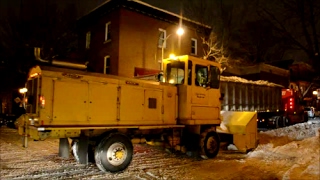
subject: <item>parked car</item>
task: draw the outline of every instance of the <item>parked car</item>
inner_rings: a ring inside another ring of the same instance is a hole
[[[315,111],[314,107],[306,107],[305,106],[304,111],[307,112],[309,118],[314,118],[315,116]]]
[[[17,118],[17,116],[13,114],[6,114],[5,120],[7,127],[11,128],[15,128],[15,125],[14,124]]]

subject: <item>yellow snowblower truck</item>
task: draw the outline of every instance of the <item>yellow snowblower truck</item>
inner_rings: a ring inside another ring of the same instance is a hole
[[[220,126],[222,118],[220,114],[221,107],[220,102],[220,64],[186,55],[163,60],[164,69],[162,81],[158,82],[87,72],[79,70],[49,66],[37,66],[30,69],[29,77],[26,83],[25,103],[26,113],[19,118],[17,122],[20,135],[24,137],[23,145],[27,148],[28,138],[36,140],[44,140],[48,138],[59,138],[59,156],[64,157],[69,157],[70,148],[69,139],[73,139],[71,146],[75,158],[79,163],[86,164],[91,161],[95,163],[100,170],[110,172],[122,171],[128,167],[133,157],[133,150],[132,137],[144,137],[148,139],[159,136],[172,147],[176,146],[196,149],[203,158],[213,158],[219,153],[220,140],[215,128]],[[246,125],[250,122],[256,122],[256,114],[251,112],[242,112],[247,114],[237,119],[233,118],[233,123],[228,124],[238,136],[237,140],[243,149],[251,149],[256,147],[256,134],[249,133]],[[257,132],[253,126],[253,131]]]

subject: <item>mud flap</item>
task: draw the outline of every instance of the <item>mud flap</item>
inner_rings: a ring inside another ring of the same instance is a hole
[[[65,158],[69,158],[69,154],[70,150],[68,138],[60,138],[59,141],[59,157]]]
[[[87,136],[81,135],[79,139],[79,145],[78,149],[79,161],[80,164],[88,164],[89,160],[88,158],[88,154],[89,138]]]

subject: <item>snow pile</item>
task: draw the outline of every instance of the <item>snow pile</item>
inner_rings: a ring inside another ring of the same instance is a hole
[[[298,179],[314,179],[320,176],[320,162],[319,164],[320,145],[319,140],[320,122],[316,123],[303,123],[283,128],[273,130],[265,132],[260,132],[259,137],[260,142],[258,146],[255,151],[249,153],[247,159],[250,160],[259,159],[266,163],[264,164],[260,164],[260,167],[265,165],[264,169],[269,169],[272,171],[278,172],[277,177],[284,179],[300,178]]]
[[[234,82],[239,82],[243,83],[259,85],[263,85],[275,87],[275,86],[280,87],[284,87],[281,85],[277,84],[262,80],[254,81],[245,79],[240,77],[234,76],[221,76],[220,79],[221,81]]]

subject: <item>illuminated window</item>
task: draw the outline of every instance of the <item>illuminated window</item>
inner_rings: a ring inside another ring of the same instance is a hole
[[[197,65],[196,64],[195,70],[196,72],[195,85],[198,86],[206,87],[207,86],[208,78],[208,68],[207,66]]]
[[[197,55],[197,39],[191,38],[191,54],[193,55]]]
[[[166,37],[166,30],[160,28],[159,31],[159,32],[158,47],[162,48],[162,45],[165,49],[166,47],[165,39]]]
[[[89,49],[90,47],[91,36],[91,32],[89,30],[86,34],[86,49]]]
[[[110,74],[110,56],[105,56],[104,59],[104,66],[103,73],[106,74]]]
[[[111,22],[107,22],[109,23],[106,23],[105,28],[105,41],[111,40],[110,32],[110,28]]]

